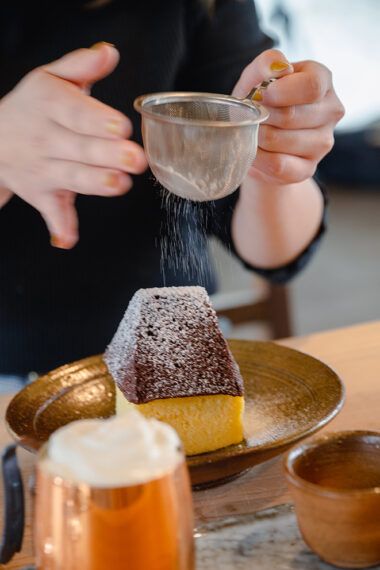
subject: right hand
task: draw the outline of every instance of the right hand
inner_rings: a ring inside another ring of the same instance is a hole
[[[147,163],[143,149],[138,144],[125,139],[133,134],[130,120],[118,111],[91,97],[88,93],[92,84],[112,72],[119,60],[119,54],[113,46],[101,42],[92,49],[81,49],[71,53],[54,62],[34,70],[24,77],[17,86],[0,101],[0,208],[14,193],[38,210],[44,219],[50,232],[52,245],[67,249],[73,247],[78,239],[78,221],[74,203],[76,194],[89,194],[108,197],[123,194],[131,188],[132,180],[128,173],[141,173],[146,169]]]

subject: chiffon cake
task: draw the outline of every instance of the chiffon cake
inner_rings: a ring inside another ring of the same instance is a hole
[[[186,455],[192,455],[207,452],[239,442],[243,439],[242,419],[244,406],[242,378],[239,369],[221,332],[215,312],[212,308],[206,290],[200,286],[141,289],[135,293],[113,338],[104,355],[104,359],[116,384],[117,400],[117,414],[133,406],[147,417],[152,417],[166,422],[174,427],[182,440]]]

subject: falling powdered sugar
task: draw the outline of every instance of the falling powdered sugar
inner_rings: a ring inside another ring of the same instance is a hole
[[[208,234],[210,221],[215,214],[215,202],[194,202],[180,198],[163,189],[161,195],[162,199],[161,206],[163,212],[159,242],[161,253],[161,272],[165,285],[168,274],[174,276],[181,273],[199,285],[204,285],[210,282],[210,262],[208,252]]]

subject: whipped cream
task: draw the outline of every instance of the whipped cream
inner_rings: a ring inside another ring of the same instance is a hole
[[[40,467],[55,476],[59,476],[69,481],[86,483],[94,487],[118,487],[144,483],[158,478],[181,462],[183,457],[180,448],[180,440],[172,427],[154,419],[147,419],[137,411],[132,410],[106,420],[96,419],[80,420],[69,424],[54,432],[49,440],[46,456],[40,461]]]

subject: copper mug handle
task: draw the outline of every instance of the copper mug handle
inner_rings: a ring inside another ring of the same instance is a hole
[[[3,522],[2,535],[0,549],[0,564],[6,564],[11,560],[15,553],[20,552],[22,545],[24,529],[24,493],[21,475],[16,453],[17,443],[12,443],[4,448],[1,456],[4,504]]]

